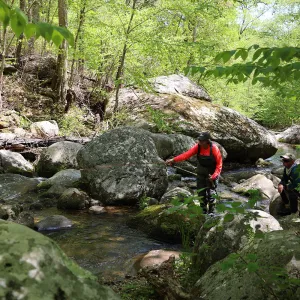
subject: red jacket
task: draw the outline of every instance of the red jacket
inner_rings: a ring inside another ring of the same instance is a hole
[[[214,180],[220,175],[222,168],[222,156],[220,151],[218,147],[214,144],[212,144],[212,153],[215,158],[216,164],[216,168],[213,174],[212,175],[212,179]],[[187,151],[179,155],[174,158],[174,162],[178,162],[186,160],[195,155],[198,153],[198,149],[199,145],[198,143],[195,145]],[[210,145],[206,150],[202,147],[200,147],[200,154],[205,156],[209,156],[210,154]]]

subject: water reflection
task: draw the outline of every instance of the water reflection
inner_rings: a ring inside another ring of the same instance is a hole
[[[66,254],[77,262],[80,266],[105,279],[115,279],[115,277],[123,277],[129,270],[128,262],[135,256],[154,250],[159,249],[178,250],[180,246],[166,243],[148,238],[145,234],[140,231],[130,228],[126,225],[126,221],[130,215],[135,213],[134,209],[126,207],[121,209],[120,207],[115,209],[108,209],[108,214],[94,215],[84,211],[77,211],[73,212],[67,211],[61,211],[53,208],[39,212],[37,219],[40,219],[50,215],[62,215],[76,223],[74,227],[70,229],[48,232],[42,232],[56,241]]]

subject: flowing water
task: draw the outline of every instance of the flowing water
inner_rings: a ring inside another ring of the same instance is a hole
[[[129,228],[126,224],[126,221],[131,215],[136,213],[135,209],[127,207],[109,208],[106,214],[95,215],[91,214],[86,211],[62,211],[52,208],[37,212],[37,220],[52,215],[63,215],[74,222],[74,226],[70,229],[46,232],[44,234],[55,240],[67,255],[76,261],[79,265],[106,280],[113,279],[121,279],[127,274],[134,274],[134,270],[133,266],[135,261],[133,258],[152,250],[160,249],[175,250],[180,250],[180,245],[173,245],[152,239],[148,237],[141,231]],[[300,149],[296,149],[290,145],[280,144],[280,147],[276,154],[268,159],[273,165],[268,169],[281,165],[279,156],[287,152],[293,152],[299,159],[300,155]],[[246,169],[241,169],[234,172],[240,171]]]
[[[90,271],[104,280],[111,280],[122,279],[127,274],[135,275],[134,264],[136,260],[133,258],[153,250],[159,249],[176,250],[180,249],[180,245],[173,245],[149,238],[141,231],[130,228],[126,225],[126,221],[130,215],[136,214],[136,209],[125,207],[109,207],[108,213],[97,215],[92,214],[85,211],[61,211],[54,208],[48,209],[38,212],[36,218],[38,220],[50,215],[63,215],[74,222],[74,226],[68,229],[53,231],[44,231],[43,233],[57,242],[67,256],[72,258],[82,267]]]

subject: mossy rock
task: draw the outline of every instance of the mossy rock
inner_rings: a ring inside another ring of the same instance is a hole
[[[0,220],[1,258],[0,279],[0,299],[75,299],[79,300],[96,299],[110,300],[119,299],[110,288],[99,285],[96,277],[89,272],[83,269],[66,256],[53,240],[24,226],[13,223]]]
[[[204,223],[205,217],[203,216],[200,217],[197,222],[191,222],[188,218],[177,212],[170,213],[167,209],[171,206],[163,205],[154,205],[146,208],[142,211],[128,220],[128,225],[141,230],[151,237],[165,241],[178,242],[182,242],[182,232],[183,228],[188,229],[188,233],[191,239],[195,236],[201,225]]]

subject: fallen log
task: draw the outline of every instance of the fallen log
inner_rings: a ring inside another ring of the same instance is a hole
[[[72,137],[56,137],[54,138],[45,139],[35,138],[20,138],[12,139],[8,140],[0,139],[0,149],[4,149],[19,152],[33,148],[48,147],[53,144],[59,142],[65,141],[69,141],[77,143],[84,144],[90,141],[92,139],[84,137],[80,138]]]

